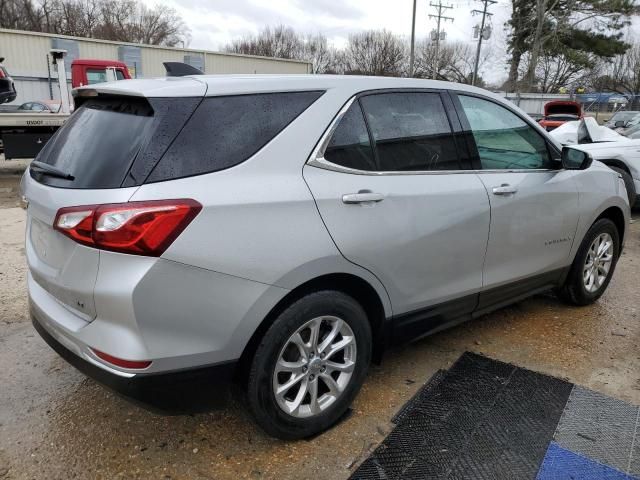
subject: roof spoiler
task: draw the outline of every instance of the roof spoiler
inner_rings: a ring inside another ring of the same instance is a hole
[[[188,64],[181,62],[163,62],[166,72],[167,76],[172,77],[178,77],[190,75],[203,75],[202,71]]]
[[[0,63],[3,63],[5,59],[5,57],[0,57]]]

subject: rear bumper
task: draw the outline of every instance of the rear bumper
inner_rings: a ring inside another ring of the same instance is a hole
[[[34,328],[50,347],[68,362],[84,374],[109,387],[121,393],[135,397],[140,397],[152,390],[178,387],[182,385],[192,386],[196,383],[203,382],[209,387],[213,385],[225,385],[233,379],[237,363],[234,361],[191,369],[158,373],[140,373],[123,376],[109,371],[92,363],[81,355],[71,350],[63,342],[67,343],[58,332],[49,331],[42,321],[38,317],[36,312],[32,307],[31,317]]]

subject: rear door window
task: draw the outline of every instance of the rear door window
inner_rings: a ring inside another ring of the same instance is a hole
[[[330,142],[325,149],[324,156],[325,160],[341,166],[353,169],[368,171],[377,170],[372,148],[363,115],[358,101],[354,101],[339,122],[334,132]]]
[[[457,170],[461,168],[455,141],[447,115],[439,93],[431,92],[396,92],[364,96],[360,100],[374,141],[379,171],[420,171]]]
[[[154,182],[179,178],[218,171],[238,165],[251,157],[269,142],[291,122],[321,96],[322,91],[308,91],[212,97],[205,98],[194,113],[164,156],[149,176],[146,182]]]

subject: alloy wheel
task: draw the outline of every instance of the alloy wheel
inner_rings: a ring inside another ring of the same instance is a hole
[[[608,276],[613,262],[614,250],[614,243],[610,233],[600,233],[593,241],[588,251],[583,270],[583,280],[586,291],[590,293],[595,293],[602,287]]]
[[[273,390],[277,404],[285,413],[298,418],[310,417],[323,412],[336,402],[344,392],[350,381],[356,364],[357,353],[355,336],[350,326],[343,319],[333,316],[321,316],[308,321],[294,332],[285,343],[278,357],[273,374]]]

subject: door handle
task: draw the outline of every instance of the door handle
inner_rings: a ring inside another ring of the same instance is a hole
[[[382,201],[384,199],[384,195],[368,191],[361,191],[357,193],[346,194],[342,196],[343,203],[348,204],[374,203]]]
[[[496,187],[493,187],[492,191],[494,195],[503,195],[501,196],[509,195],[517,193],[518,189],[515,187],[505,183],[500,186]]]

